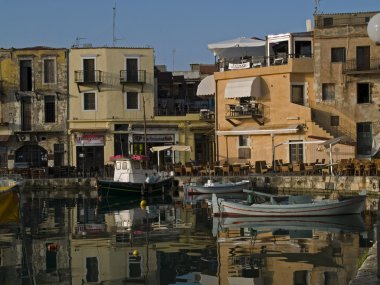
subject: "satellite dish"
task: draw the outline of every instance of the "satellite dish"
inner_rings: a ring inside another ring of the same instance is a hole
[[[369,38],[373,41],[377,43],[380,43],[380,12],[372,17],[368,23],[367,27],[367,31]]]

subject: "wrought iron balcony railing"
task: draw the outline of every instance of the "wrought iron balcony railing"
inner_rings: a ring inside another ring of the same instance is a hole
[[[372,73],[376,73],[380,72],[380,58],[372,58],[369,60],[365,60],[351,59],[346,61],[343,65],[343,72],[348,73],[365,73],[367,72]]]
[[[144,70],[131,71],[125,70],[121,70],[120,73],[120,82],[121,84],[130,83],[146,83],[146,71]]]
[[[227,110],[226,117],[235,117],[237,118],[242,117],[263,116],[263,104],[259,103],[254,103],[252,104],[243,104],[239,105],[229,104],[227,106]]]
[[[98,70],[78,70],[76,71],[75,72],[75,81],[76,83],[87,84],[97,84],[102,83],[102,71]]]

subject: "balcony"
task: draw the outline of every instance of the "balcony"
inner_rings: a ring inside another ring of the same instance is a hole
[[[264,105],[261,103],[251,103],[247,104],[230,104],[226,105],[226,114],[225,119],[235,126],[238,125],[233,121],[236,120],[254,119],[259,125],[264,125]]]
[[[141,85],[141,92],[143,92],[143,87],[146,82],[146,71],[144,70],[137,70],[131,71],[125,70],[121,70],[120,73],[120,84],[122,84],[123,88],[123,93],[124,91],[124,87],[127,85],[132,84],[130,85],[137,84]]]
[[[365,60],[351,59],[346,61],[343,65],[343,72],[347,74],[362,74],[375,73],[379,73],[380,71],[380,58],[372,58],[369,60]]]
[[[75,83],[77,83],[78,89],[80,93],[80,87],[81,85],[85,86],[89,86],[96,85],[97,88],[100,93],[100,87],[99,87],[102,83],[102,71],[98,70],[78,70],[74,72],[75,74]]]
[[[215,118],[215,114],[214,111],[213,111],[209,109],[200,109],[199,113],[200,115],[200,120],[203,121],[210,122],[214,122]]]
[[[250,57],[236,58],[225,58],[217,62],[217,67],[220,72],[231,70],[244,69],[257,68],[273,66],[286,65],[291,64],[291,68],[295,68],[293,66],[298,63],[298,60],[302,65],[305,61],[305,59],[312,59],[312,54],[296,54],[278,53],[277,55],[269,56]]]

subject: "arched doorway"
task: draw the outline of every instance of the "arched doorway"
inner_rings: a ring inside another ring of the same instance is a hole
[[[28,167],[47,167],[48,165],[48,153],[45,149],[38,145],[24,145],[15,151],[15,165],[22,164],[26,165]]]

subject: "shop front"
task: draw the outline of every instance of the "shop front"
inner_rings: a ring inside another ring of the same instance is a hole
[[[82,133],[76,135],[76,166],[79,172],[85,175],[87,174],[92,175],[101,174],[104,167],[104,147],[105,137],[103,133]]]

